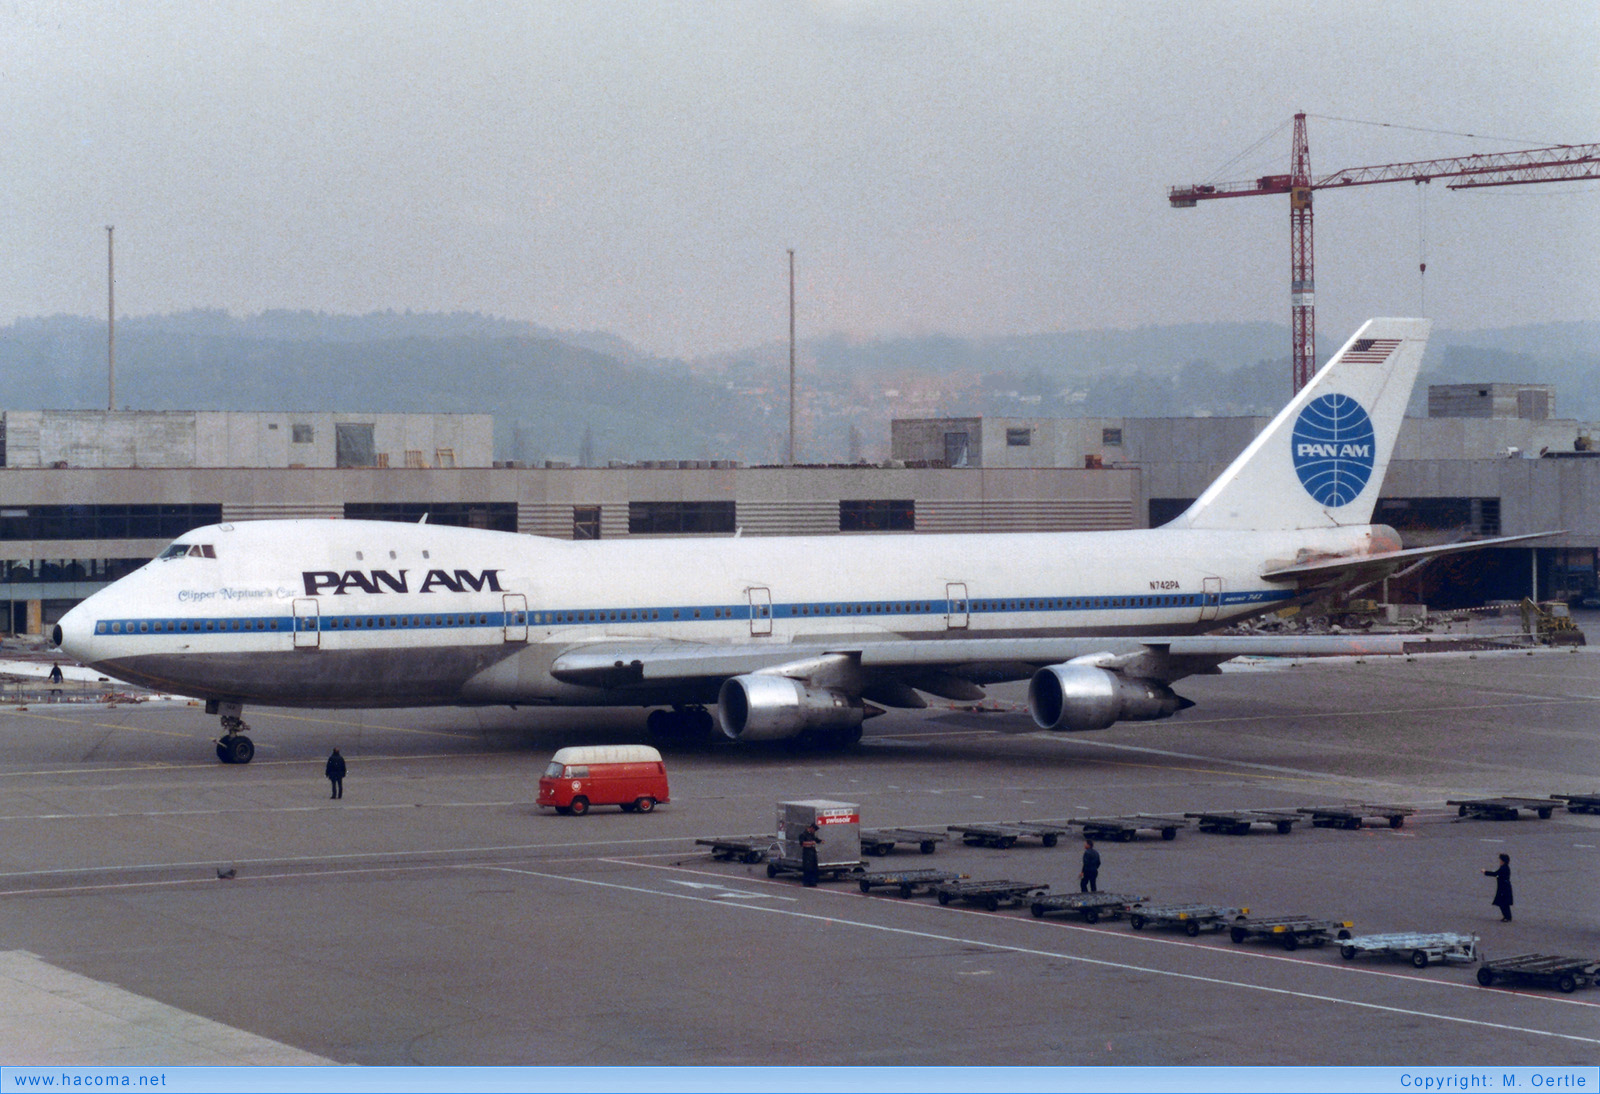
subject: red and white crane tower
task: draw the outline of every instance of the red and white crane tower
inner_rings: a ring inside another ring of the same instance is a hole
[[[1311,176],[1305,113],[1294,115],[1290,173],[1237,182],[1170,187],[1169,202],[1175,208],[1190,208],[1205,200],[1283,193],[1290,196],[1291,265],[1291,323],[1294,391],[1298,392],[1316,372],[1314,301],[1313,191],[1400,181],[1423,183],[1439,178],[1456,178],[1447,188],[1459,189],[1600,178],[1600,144],[1562,145],[1528,150],[1349,168],[1316,179]]]

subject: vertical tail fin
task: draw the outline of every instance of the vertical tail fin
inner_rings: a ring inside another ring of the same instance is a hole
[[[1169,527],[1272,531],[1369,523],[1428,339],[1432,322],[1424,319],[1382,318],[1369,320],[1186,511],[1169,523]]]

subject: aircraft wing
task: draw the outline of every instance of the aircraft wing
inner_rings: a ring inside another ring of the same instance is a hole
[[[1262,578],[1269,581],[1295,582],[1303,589],[1344,582],[1368,582],[1382,579],[1407,566],[1449,554],[1500,546],[1559,535],[1560,531],[1499,537],[1349,557],[1326,558],[1303,564],[1284,567],[1264,572]]]
[[[1481,646],[1484,636],[1384,634],[1346,635],[1198,635],[1130,637],[1101,636],[1008,638],[919,641],[899,639],[762,645],[679,642],[603,641],[575,646],[556,656],[550,673],[563,682],[605,688],[626,688],[763,673],[804,678],[844,661],[872,674],[914,676],[918,671],[975,669],[989,681],[1024,678],[1035,668],[1088,657],[1105,668],[1127,669],[1143,676],[1175,680],[1240,656],[1308,657],[1401,655]]]

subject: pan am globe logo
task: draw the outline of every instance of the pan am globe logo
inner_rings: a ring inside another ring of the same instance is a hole
[[[1338,507],[1351,503],[1367,485],[1374,467],[1375,439],[1370,417],[1354,398],[1339,393],[1319,396],[1302,409],[1292,432],[1293,465],[1304,488],[1320,505]]]

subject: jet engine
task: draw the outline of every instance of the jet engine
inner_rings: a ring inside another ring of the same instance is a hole
[[[1129,678],[1093,665],[1070,662],[1046,667],[1035,672],[1029,685],[1028,706],[1035,723],[1042,729],[1075,731],[1103,729],[1120,720],[1146,720],[1163,718],[1194,704],[1177,695],[1165,683],[1139,678]]]
[[[732,740],[759,741],[791,738],[812,730],[858,730],[866,716],[863,701],[838,690],[810,687],[801,681],[786,676],[751,674],[729,678],[721,686],[718,705],[718,720],[723,733]]]

